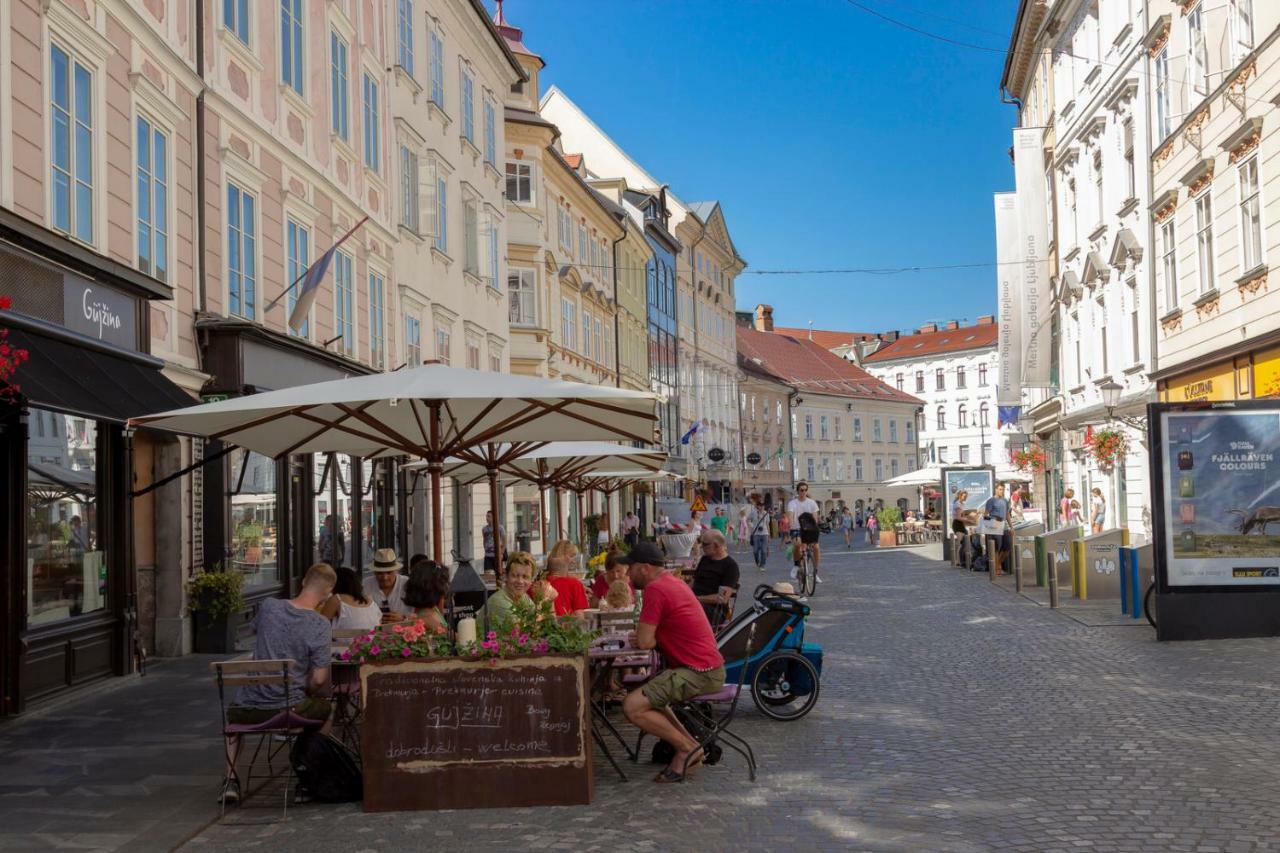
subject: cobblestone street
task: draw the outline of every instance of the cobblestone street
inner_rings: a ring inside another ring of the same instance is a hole
[[[760,756],[760,780],[753,785],[736,756],[701,771],[683,787],[652,785],[648,767],[629,767],[633,781],[622,785],[606,767],[597,771],[596,803],[590,808],[364,815],[357,807],[300,806],[281,824],[275,797],[252,803],[191,840],[185,850],[313,851],[334,845],[353,850],[386,850],[429,842],[478,849],[595,849],[1127,850],[1246,851],[1280,848],[1280,804],[1273,795],[1280,750],[1272,721],[1280,715],[1280,697],[1273,683],[1275,640],[1158,645],[1146,624],[1090,628],[912,550],[844,553],[831,542],[823,584],[814,600],[808,639],[826,647],[821,699],[813,714],[796,723],[769,722],[747,701],[739,725]],[[785,570],[776,551],[767,578],[780,579]],[[758,580],[747,559],[743,588]]]

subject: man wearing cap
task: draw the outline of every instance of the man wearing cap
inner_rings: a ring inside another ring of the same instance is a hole
[[[383,622],[398,622],[414,612],[412,608],[405,604],[403,597],[408,578],[400,573],[402,565],[391,548],[383,548],[375,551],[372,569],[372,576],[365,579],[363,585],[364,593],[381,608],[383,615]]]
[[[643,603],[634,642],[639,649],[659,649],[666,660],[666,668],[640,688],[629,693],[622,707],[629,721],[644,731],[665,741],[673,747],[674,755],[669,765],[655,778],[656,783],[682,782],[686,770],[701,763],[703,758],[696,742],[668,707],[700,695],[717,692],[723,688],[725,675],[724,662],[701,604],[688,586],[665,570],[663,555],[653,543],[640,542],[622,559],[629,567],[629,577],[634,587],[643,592]]]

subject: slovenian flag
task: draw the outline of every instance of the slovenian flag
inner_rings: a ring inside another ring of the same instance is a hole
[[[688,445],[693,436],[701,429],[701,419],[697,419],[693,423],[690,429],[684,434],[680,440],[681,445]]]
[[[317,293],[338,248],[359,228],[370,218],[366,215],[335,243],[303,273],[299,280],[292,283],[289,288],[298,287],[296,302],[288,320],[289,327],[296,332],[305,325]]]

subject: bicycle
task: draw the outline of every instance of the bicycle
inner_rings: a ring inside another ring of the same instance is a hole
[[[817,571],[813,561],[812,543],[803,543],[796,539],[793,547],[801,548],[801,559],[796,569],[796,576],[800,595],[811,596],[816,593]]]

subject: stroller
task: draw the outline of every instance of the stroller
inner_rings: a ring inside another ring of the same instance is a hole
[[[787,721],[799,719],[811,711],[819,696],[823,651],[820,646],[804,643],[805,620],[811,609],[794,595],[775,592],[771,586],[761,584],[755,589],[751,606],[722,628],[717,637],[717,645],[725,660],[727,683],[738,683],[740,667],[748,667],[744,683],[750,685],[753,701],[764,714],[776,720]],[[749,661],[744,658],[750,625],[757,624],[756,634],[757,640]]]

